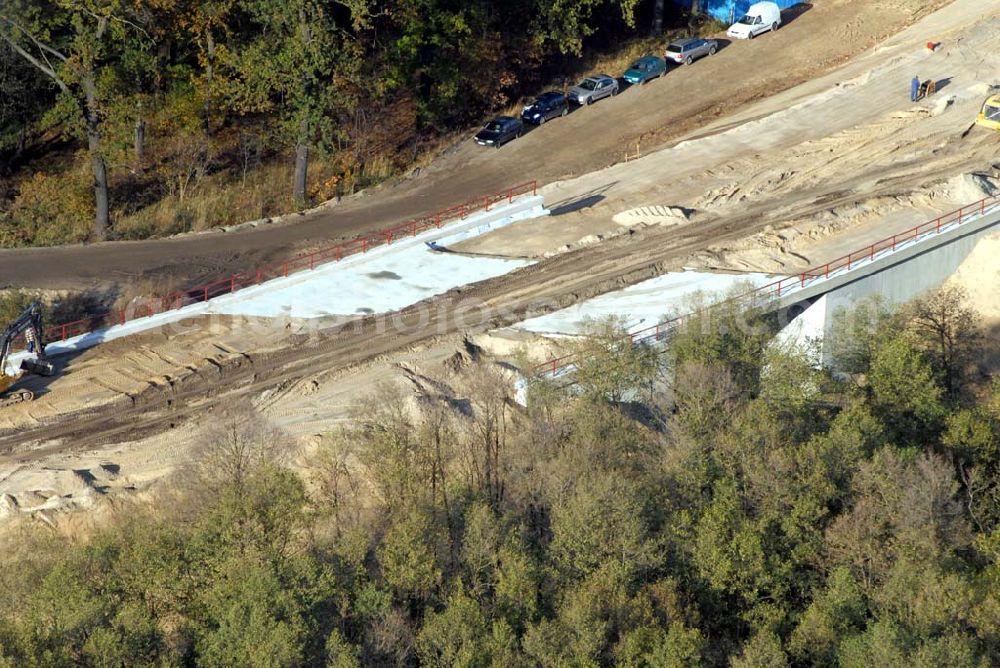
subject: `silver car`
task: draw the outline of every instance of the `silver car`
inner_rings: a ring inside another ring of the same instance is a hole
[[[699,57],[714,55],[718,48],[718,44],[716,40],[692,38],[679,40],[670,43],[666,49],[665,57],[668,62],[673,62],[677,64],[690,64]]]
[[[619,85],[617,80],[611,76],[602,74],[585,79],[577,85],[569,89],[568,94],[569,101],[578,105],[588,105],[602,98],[616,95],[619,91]]]

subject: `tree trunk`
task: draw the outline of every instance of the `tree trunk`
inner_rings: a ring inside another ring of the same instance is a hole
[[[663,29],[664,4],[665,0],[654,0],[653,15],[653,21],[651,34],[655,37],[662,35]]]
[[[107,230],[110,224],[108,184],[106,168],[101,149],[97,96],[95,83],[91,77],[85,77],[81,82],[86,101],[86,131],[89,151],[91,158],[95,196],[95,217],[91,237],[95,241],[103,241],[106,237]]]
[[[144,153],[145,131],[146,127],[145,122],[141,115],[141,104],[134,128],[134,167],[133,171],[138,174],[143,172],[144,167]]]
[[[205,79],[206,83],[201,113],[202,117],[202,126],[203,134],[206,139],[206,145],[208,139],[211,135],[211,115],[213,103],[212,92],[214,73],[215,43],[210,27],[206,32],[205,37],[205,54],[206,58],[205,75]]]
[[[296,145],[295,167],[293,189],[293,199],[296,207],[304,209],[307,203],[306,194],[306,189],[309,149],[308,137],[309,125],[308,120],[303,120],[300,126],[300,132],[299,139]]]
[[[7,175],[13,174],[16,169],[17,164],[23,155],[27,141],[27,124],[21,126],[18,133],[18,137],[14,152],[6,164],[0,163],[0,174]]]
[[[299,134],[296,146],[295,171],[293,189],[293,197],[296,208],[306,208],[306,187],[308,163],[310,125],[308,115],[304,115],[300,123]],[[311,30],[307,14],[301,6],[298,13],[300,37],[304,46],[308,46],[311,41]],[[303,72],[302,83],[304,89],[308,90],[308,79]]]
[[[691,6],[688,27],[689,36],[693,37],[697,35],[698,26],[697,23],[697,19],[700,9],[700,0],[691,0]]]

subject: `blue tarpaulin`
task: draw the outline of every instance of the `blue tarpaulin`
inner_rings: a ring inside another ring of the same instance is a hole
[[[749,7],[757,0],[700,0],[699,4],[702,12],[728,24],[744,15]],[[800,3],[802,0],[775,0],[780,8],[784,9]],[[691,7],[691,0],[675,0],[678,4]]]

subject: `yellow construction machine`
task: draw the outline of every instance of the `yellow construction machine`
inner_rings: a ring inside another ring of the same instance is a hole
[[[985,102],[976,120],[976,124],[995,130],[1000,131],[1000,94],[989,97]]]
[[[41,310],[39,302],[32,302],[19,317],[0,334],[0,407],[33,400],[35,394],[30,390],[22,388],[11,390],[11,386],[26,373],[31,373],[46,376],[53,375],[54,365],[45,357]],[[19,372],[14,375],[7,375],[7,363],[13,342],[23,332],[26,341],[28,352],[36,355],[35,359],[26,359],[21,362]]]

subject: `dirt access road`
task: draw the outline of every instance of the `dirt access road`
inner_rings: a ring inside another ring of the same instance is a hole
[[[530,179],[543,183],[566,179],[614,164],[638,150],[644,154],[691,132],[722,115],[828,71],[944,4],[948,0],[825,0],[812,6],[805,4],[789,12],[787,25],[776,33],[750,42],[726,43],[717,55],[668,72],[664,78],[633,89],[539,128],[497,152],[465,142],[453,147],[418,175],[375,189],[330,207],[277,224],[237,232],[204,234],[138,242],[114,242],[83,246],[0,251],[0,288],[15,287],[78,290],[126,285],[139,280],[189,285],[238,271],[438,209]]]

